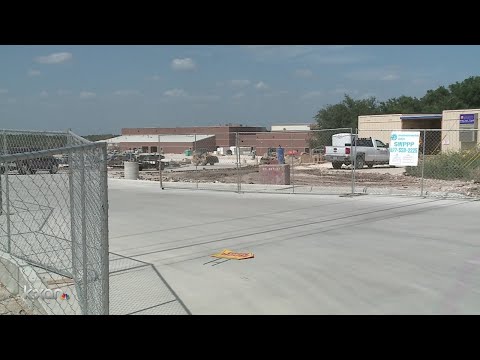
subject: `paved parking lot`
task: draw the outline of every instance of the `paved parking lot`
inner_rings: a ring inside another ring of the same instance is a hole
[[[161,190],[156,182],[109,179],[110,220],[110,250],[140,260],[153,263],[193,314],[480,314],[480,241],[478,219],[479,201],[364,196],[350,197],[312,195],[244,194],[173,189]],[[254,253],[256,258],[247,260],[216,260],[209,256],[224,249]]]

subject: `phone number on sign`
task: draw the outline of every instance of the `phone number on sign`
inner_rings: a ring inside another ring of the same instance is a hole
[[[418,153],[418,149],[416,148],[402,148],[396,149],[392,148],[391,150],[390,148],[390,152],[394,152],[409,153]]]

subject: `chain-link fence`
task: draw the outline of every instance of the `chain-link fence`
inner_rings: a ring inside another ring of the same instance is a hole
[[[141,150],[161,151],[163,166],[157,169],[140,171],[140,179],[161,181],[161,188],[203,189],[242,192],[258,192],[312,194],[344,194],[348,195],[365,194],[448,197],[479,197],[479,152],[477,130],[408,129],[376,130],[353,130],[348,128],[308,131],[285,131],[228,133],[228,138],[221,139],[223,146],[219,146],[214,136],[198,135],[186,136],[182,143],[171,142],[168,135],[157,135],[150,148]],[[390,166],[390,136],[396,131],[419,131],[419,145],[416,154],[418,160],[415,166]],[[281,170],[276,166],[279,162],[284,165]]]
[[[153,265],[130,257],[114,253],[110,253],[110,314],[115,315],[189,315],[190,311],[188,309]]]
[[[359,138],[366,138],[371,140],[373,147],[369,151],[374,153],[371,158],[375,162],[356,171],[355,184],[355,190],[362,193],[384,195],[400,195],[450,198],[459,197],[480,197],[480,148],[475,135],[478,130],[415,129],[398,130],[371,130],[358,132]],[[394,132],[411,132],[418,133],[418,149],[411,149],[417,151],[414,156],[418,159],[417,166],[389,166],[388,159],[396,149],[392,148],[395,144],[391,137]]]
[[[70,132],[40,132],[0,130],[0,300],[0,313],[69,314],[107,314],[109,307],[108,227],[107,158],[106,143],[92,143]]]

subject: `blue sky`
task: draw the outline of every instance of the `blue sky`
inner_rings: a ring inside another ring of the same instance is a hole
[[[262,45],[202,46],[139,46],[0,46],[0,128],[47,130],[62,130],[70,128],[81,135],[100,133],[120,133],[121,127],[215,125],[229,123],[266,126],[277,123],[311,122],[315,114],[322,106],[339,102],[345,93],[357,98],[374,96],[381,100],[402,95],[421,96],[429,89],[479,75],[480,46],[432,46],[424,45],[406,46],[392,45],[361,46],[335,45],[299,46]]]

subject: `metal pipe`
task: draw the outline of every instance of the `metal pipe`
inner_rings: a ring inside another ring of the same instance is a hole
[[[103,159],[101,172],[102,176],[102,180],[100,184],[102,201],[102,241],[101,248],[102,250],[101,259],[103,267],[102,272],[104,276],[102,279],[102,286],[103,304],[102,311],[103,315],[109,315],[109,239],[108,216],[109,209],[108,200],[108,181],[107,158],[107,147],[106,143],[102,150]]]
[[[87,144],[92,143],[92,141],[90,141],[76,134],[69,129],[67,133],[68,134],[74,139],[78,140],[79,142]]]
[[[22,134],[29,133],[39,135],[37,134],[56,135],[64,135],[65,133],[65,131],[48,131],[28,130],[8,129],[4,129],[4,131],[14,135],[17,134]]]
[[[86,243],[87,239],[86,232],[86,204],[85,181],[85,154],[83,150],[80,153],[80,177],[81,211],[81,217],[82,239],[82,257],[83,279],[82,283],[83,287],[83,300],[85,315],[88,315],[88,296],[87,263],[88,260],[87,255],[87,248]]]
[[[239,140],[239,134],[240,133],[236,132],[236,138],[235,142],[236,150],[237,172],[237,192],[240,193],[241,191],[241,183],[240,168],[241,164],[240,163],[241,159],[240,159]]]
[[[293,158],[294,160],[293,143],[293,133],[291,133],[290,136],[290,146],[292,151],[291,160],[291,166],[292,174],[291,172],[292,184],[292,193],[295,193],[295,182],[294,167],[294,163]]]
[[[32,152],[27,152],[15,154],[11,154],[2,156],[2,160],[8,162],[12,162],[18,160],[22,160],[35,159],[39,157],[44,157],[44,156],[64,154],[65,152],[65,148],[55,148],[57,149],[43,150]],[[70,146],[70,150],[83,150],[88,149],[101,148],[106,143],[101,142],[99,143],[92,143],[80,145]],[[6,139],[4,142],[6,143]]]
[[[76,223],[74,193],[74,185],[73,174],[74,166],[73,155],[73,151],[69,149],[68,154],[68,170],[69,186],[70,208],[70,231],[72,251],[72,275],[75,280],[79,279],[78,278],[78,258],[76,249],[78,245],[77,238],[75,230],[76,228]],[[77,292],[80,292],[77,285]]]
[[[160,186],[162,190],[164,189],[163,184],[162,173],[162,169],[161,152],[160,153],[161,145],[161,135],[158,135],[158,145],[159,163],[159,180]]]
[[[421,179],[421,192],[420,196],[423,197],[424,189],[424,176],[425,158],[426,134],[426,130],[423,130],[423,134],[422,159]]]
[[[198,178],[198,162],[196,162],[195,167],[195,173],[196,185],[196,189],[200,188],[199,187]],[[196,132],[194,135],[194,151],[192,155],[192,161],[195,157],[196,149],[196,143],[197,141],[196,136]]]
[[[357,139],[358,129],[355,130],[357,134],[353,134],[353,128],[350,128],[351,142],[351,147],[353,144],[353,151],[351,165],[352,163],[352,170],[351,191],[353,196],[355,193],[355,189],[356,175],[355,170],[356,166],[357,146]]]
[[[5,198],[6,204],[7,238],[7,253],[11,254],[11,226],[10,209],[9,186],[9,179],[8,175],[9,171],[9,163],[8,156],[6,156],[7,160],[4,159],[4,164],[6,164],[5,175]],[[3,150],[4,154],[7,154],[8,147],[7,144],[7,134],[5,130],[3,133]]]
[[[3,194],[2,177],[3,173],[8,172],[9,171],[9,167],[8,163],[0,162],[0,216],[3,215]],[[2,154],[4,153],[3,144],[2,146]],[[3,169],[3,171],[2,173],[1,169]]]
[[[3,193],[2,178],[2,174],[0,171],[0,216],[3,215]],[[7,169],[3,171],[8,171],[8,166],[7,164],[7,168],[5,168],[5,166],[3,162],[0,162],[0,167]]]

